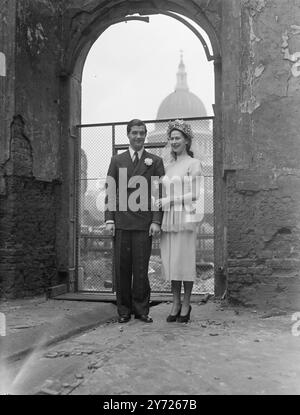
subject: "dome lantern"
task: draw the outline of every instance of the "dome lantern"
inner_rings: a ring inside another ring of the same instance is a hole
[[[180,62],[178,67],[177,78],[177,83],[174,91],[165,98],[161,103],[158,110],[156,119],[172,119],[188,117],[203,117],[207,115],[207,113],[204,105],[198,96],[191,92],[189,90],[187,82],[187,74],[181,51]]]
[[[177,78],[177,84],[175,88],[175,91],[181,90],[185,90],[187,91],[189,90],[187,82],[187,74],[185,68],[185,66],[183,60],[183,53],[181,50],[180,62],[178,67]]]

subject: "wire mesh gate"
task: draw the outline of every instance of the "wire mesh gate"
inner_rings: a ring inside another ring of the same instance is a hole
[[[80,144],[79,170],[77,187],[78,191],[77,212],[77,283],[78,291],[101,292],[114,292],[114,267],[113,240],[111,236],[106,233],[104,219],[105,185],[106,176],[111,157],[115,153],[128,150],[128,140],[126,130],[127,122],[119,122],[117,123],[87,124],[78,126],[79,130]],[[201,155],[204,177],[204,217],[197,227],[196,256],[197,277],[194,284],[193,293],[213,293],[214,289],[214,224],[213,161],[213,117],[184,118],[190,123],[193,131],[197,153]],[[171,292],[170,283],[163,280],[161,276],[160,238],[153,238],[152,253],[149,266],[149,279],[152,292]],[[146,122],[148,132],[145,147],[151,152],[160,156],[163,148],[167,142],[167,125],[169,120],[151,120]]]

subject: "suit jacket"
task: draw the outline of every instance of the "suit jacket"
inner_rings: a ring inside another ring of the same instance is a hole
[[[164,166],[161,158],[144,150],[137,166],[134,166],[128,149],[126,152],[113,156],[111,160],[107,175],[106,201],[105,220],[114,220],[117,229],[130,230],[148,230],[152,221],[161,224],[163,212],[158,210],[153,210],[151,198],[151,177],[156,176],[159,180],[164,174]],[[140,191],[143,204],[138,210],[132,209],[132,201],[137,200],[135,197],[138,188],[137,184],[141,179],[146,186],[141,188],[144,191]],[[114,190],[113,183],[117,184]]]

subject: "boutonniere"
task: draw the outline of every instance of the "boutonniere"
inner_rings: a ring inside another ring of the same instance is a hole
[[[144,162],[147,166],[151,166],[153,164],[153,160],[150,158],[146,158],[144,161]]]

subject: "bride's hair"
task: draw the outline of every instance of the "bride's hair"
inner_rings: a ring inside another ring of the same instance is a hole
[[[194,154],[192,150],[191,149],[191,138],[189,137],[184,133],[183,134],[188,141],[188,143],[186,145],[186,149],[187,153],[190,157],[194,157]]]

